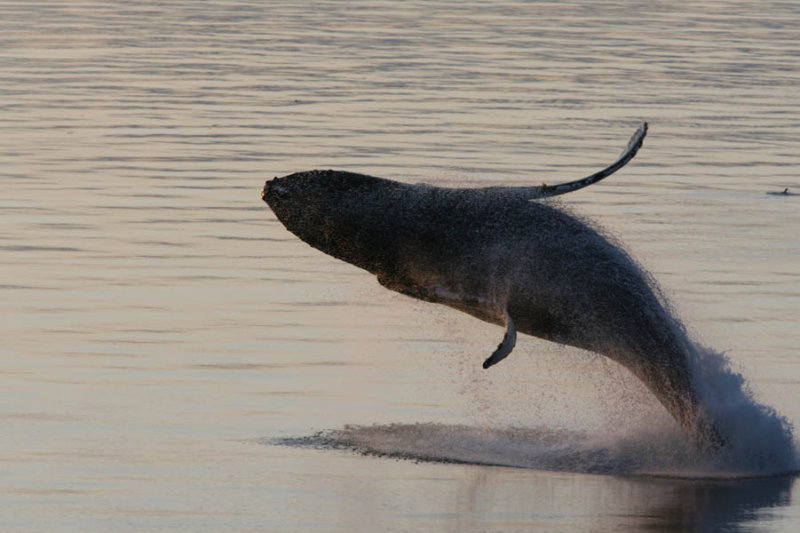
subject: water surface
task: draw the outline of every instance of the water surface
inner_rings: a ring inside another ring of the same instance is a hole
[[[570,209],[597,220],[655,275],[696,338],[728,355],[760,401],[799,423],[800,211],[797,198],[765,194],[799,186],[798,179],[800,13],[792,3],[723,1],[682,4],[642,2],[254,2],[221,0],[202,2],[0,2],[0,117],[2,294],[0,412],[3,422],[0,524],[10,531],[426,531],[797,530],[800,511],[792,477],[751,480],[682,479],[458,464],[418,463],[313,447],[278,446],[275,439],[302,438],[347,427],[438,426],[578,433],[617,442],[675,433],[667,413],[622,369],[601,357],[522,337],[513,355],[489,372],[479,366],[503,335],[499,328],[383,290],[369,275],[314,251],[286,232],[257,196],[265,178],[311,168],[341,168],[411,182],[466,186],[537,184],[582,177],[614,159],[640,120],[650,121],[650,133],[639,156],[616,176],[563,200]]]

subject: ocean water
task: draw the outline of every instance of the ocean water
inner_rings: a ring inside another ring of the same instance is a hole
[[[410,182],[452,186],[535,185],[579,178],[613,161],[641,120],[651,125],[644,147],[628,167],[598,185],[563,197],[563,207],[590,219],[618,240],[657,280],[694,339],[728,362],[746,401],[765,408],[733,417],[759,450],[774,450],[775,436],[757,423],[769,417],[800,425],[800,197],[766,194],[800,188],[797,133],[800,129],[800,8],[790,2],[296,2],[232,1],[87,2],[0,2],[0,200],[2,264],[0,342],[0,529],[4,531],[476,531],[797,531],[800,507],[792,469],[770,457],[718,465],[694,460],[671,417],[627,371],[603,357],[521,336],[510,358],[485,372],[480,366],[502,338],[502,330],[451,310],[385,291],[370,275],[310,248],[284,229],[258,196],[265,179],[311,168],[339,168]]]

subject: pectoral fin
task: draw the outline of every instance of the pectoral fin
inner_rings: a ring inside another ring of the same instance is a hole
[[[483,368],[486,369],[502,360],[512,352],[516,342],[516,330],[512,319],[507,310],[505,312],[506,332],[502,341],[492,355],[484,361]]]
[[[583,188],[595,183],[613,174],[627,164],[636,154],[641,147],[647,132],[648,126],[645,121],[631,138],[626,148],[616,161],[604,169],[582,179],[550,186],[543,184],[542,186],[504,187],[503,190],[515,190],[522,194],[527,195],[531,200],[535,199],[555,196],[563,194]]]

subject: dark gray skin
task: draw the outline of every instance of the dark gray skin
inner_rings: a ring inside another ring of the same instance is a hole
[[[574,191],[575,186],[465,189],[414,185],[348,172],[314,170],[267,181],[261,195],[287,229],[313,247],[374,274],[383,286],[414,298],[450,306],[485,321],[506,326],[506,337],[484,364],[485,369],[503,359],[513,350],[517,331],[551,341],[600,353],[625,366],[653,392],[680,425],[704,447],[719,448],[725,441],[706,418],[692,379],[691,362],[696,354],[680,323],[672,317],[649,276],[620,248],[583,221],[546,202],[530,200],[562,187],[561,192]],[[647,130],[642,127],[618,161],[606,170],[614,171],[634,156]]]

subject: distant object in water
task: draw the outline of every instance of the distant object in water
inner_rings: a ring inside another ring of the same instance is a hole
[[[796,193],[789,192],[789,188],[785,188],[782,192],[778,192],[772,191],[766,193],[766,194],[780,196],[798,196],[798,194]]]
[[[267,181],[261,194],[286,228],[311,246],[376,275],[379,282],[387,288],[421,300],[443,304],[506,328],[505,338],[483,365],[486,369],[508,356],[514,347],[517,331],[551,341],[600,353],[625,366],[646,385],[686,431],[704,447],[718,448],[726,441],[705,412],[692,374],[697,354],[681,323],[673,317],[651,278],[628,254],[584,221],[550,204],[530,200],[576,191],[611,174],[631,160],[641,146],[647,130],[646,122],[638,129],[617,162],[585,179],[549,187],[444,188],[427,185],[412,185],[350,172],[313,170]]]

